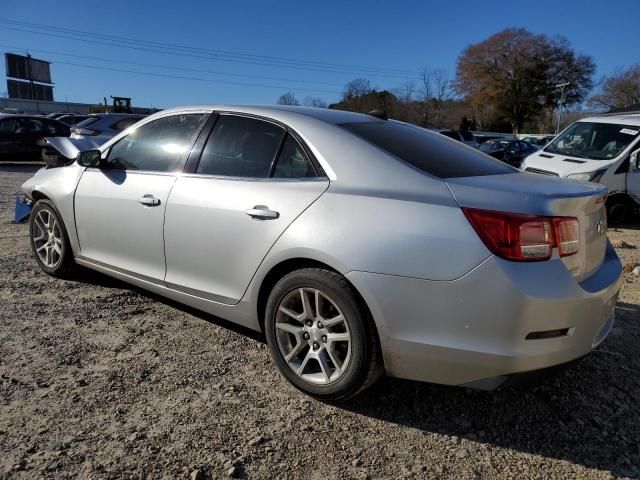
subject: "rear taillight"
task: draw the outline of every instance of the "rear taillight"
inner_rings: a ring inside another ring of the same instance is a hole
[[[541,261],[548,260],[551,256],[554,248],[558,248],[560,256],[565,256],[577,253],[579,246],[579,224],[577,219],[572,217],[553,217],[529,215],[467,208],[463,208],[464,213],[477,233],[488,248],[495,254],[508,260],[517,261]]]

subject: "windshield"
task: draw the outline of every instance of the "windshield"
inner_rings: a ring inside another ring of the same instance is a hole
[[[501,150],[508,148],[510,142],[502,140],[490,140],[480,145],[479,149],[483,152],[487,153],[489,152],[493,152]]]
[[[601,123],[577,122],[570,127],[543,149],[548,152],[596,160],[603,160],[615,158],[632,142],[637,138],[640,131],[640,127]]]

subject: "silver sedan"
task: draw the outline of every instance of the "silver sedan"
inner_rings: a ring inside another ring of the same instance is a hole
[[[83,152],[71,166],[41,170],[22,187],[34,204],[30,224],[30,244],[40,268],[51,275],[68,275],[76,265],[93,269],[265,334],[275,365],[296,388],[329,402],[348,399],[372,384],[382,374],[422,381],[489,389],[497,387],[512,375],[565,363],[583,356],[603,341],[612,327],[614,306],[621,283],[621,263],[606,238],[605,187],[521,172],[467,146],[430,131],[375,115],[297,107],[201,106],[164,110],[129,128],[96,150]]]

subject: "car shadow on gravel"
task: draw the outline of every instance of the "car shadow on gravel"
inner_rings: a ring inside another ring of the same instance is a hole
[[[426,436],[433,433],[456,437],[464,449],[468,444],[472,453],[477,443],[497,446],[610,471],[615,475],[637,477],[640,473],[640,386],[635,359],[640,348],[637,321],[640,316],[640,308],[636,305],[620,303],[616,314],[634,323],[632,335],[615,333],[591,354],[559,373],[549,375],[518,386],[508,386],[489,392],[385,378],[372,388],[341,408],[380,420],[421,430]]]
[[[141,295],[177,309],[183,312],[191,315],[239,334],[246,336],[262,343],[266,343],[266,339],[262,333],[252,330],[248,328],[215,316],[153,293],[117,279],[89,269],[82,268],[72,274],[70,280],[105,288],[113,288],[133,291]]]
[[[434,434],[446,435],[460,439],[460,448],[469,448],[469,456],[474,454],[474,444],[487,444],[584,465],[588,467],[611,471],[616,476],[640,476],[640,408],[637,400],[640,396],[640,380],[635,372],[637,367],[627,365],[640,349],[639,305],[619,303],[617,307],[618,325],[627,323],[632,330],[631,335],[612,334],[597,350],[565,370],[516,386],[509,386],[490,392],[395,379],[385,378],[353,400],[336,407],[392,424],[405,426],[421,430],[425,435]],[[266,342],[262,334],[95,272],[86,270],[74,275],[74,280],[106,288],[128,289],[211,323],[261,342]]]

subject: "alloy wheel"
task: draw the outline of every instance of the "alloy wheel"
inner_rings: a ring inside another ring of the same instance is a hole
[[[62,259],[62,234],[58,220],[50,210],[46,209],[42,209],[37,212],[33,223],[32,240],[34,244],[36,253],[41,261],[47,268],[54,269],[59,265]]]
[[[306,382],[322,385],[332,383],[339,379],[347,369],[351,355],[351,337],[348,322],[336,304],[328,295],[317,289],[304,287],[293,290],[286,295],[278,307],[275,325],[277,342],[280,353],[291,370]]]

